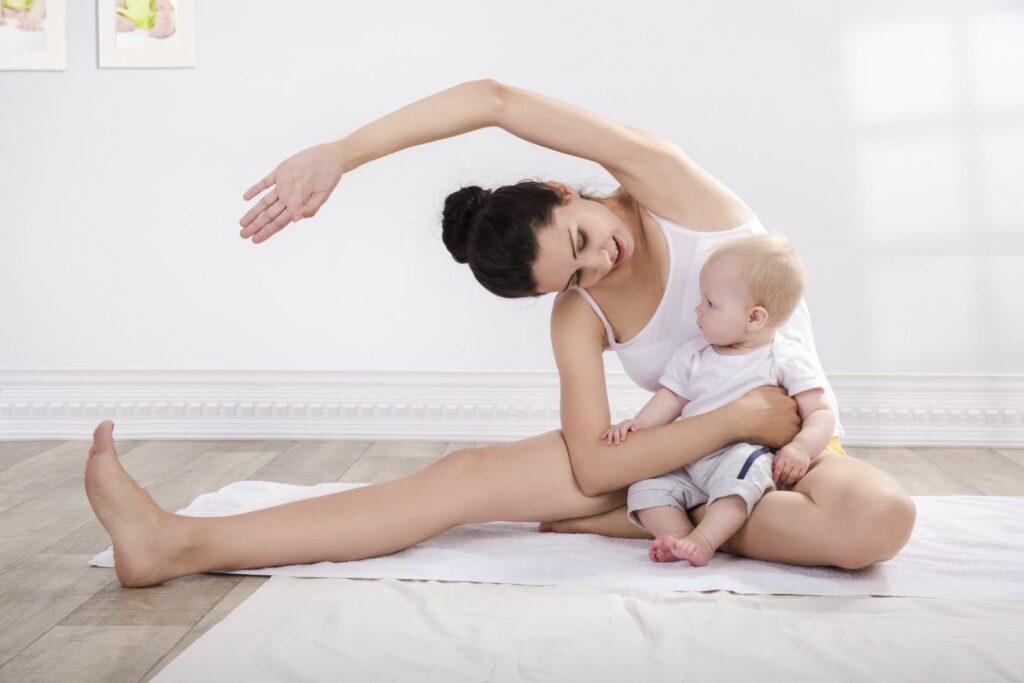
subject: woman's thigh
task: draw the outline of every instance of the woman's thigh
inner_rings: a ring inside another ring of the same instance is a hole
[[[462,488],[457,497],[463,509],[462,522],[507,521],[528,521],[543,522],[597,514],[622,506],[626,499],[626,488],[592,497],[585,495],[578,485],[572,470],[567,447],[560,429],[516,442],[453,452],[427,469],[446,468],[456,480],[452,484]]]

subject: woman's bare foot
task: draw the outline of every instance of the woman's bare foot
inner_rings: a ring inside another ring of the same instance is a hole
[[[165,38],[173,34],[175,30],[174,10],[162,9],[158,14],[157,18],[153,27],[149,32],[149,36],[156,39],[160,39]]]
[[[706,566],[715,553],[716,549],[707,538],[697,531],[693,531],[687,536],[676,541],[671,549],[671,553],[679,560],[687,560],[692,566],[699,567]]]
[[[681,559],[672,554],[672,550],[678,541],[677,535],[672,534],[663,534],[655,538],[651,543],[649,547],[649,559],[653,562],[675,562]]]
[[[180,524],[176,523],[175,516],[159,507],[149,494],[132,479],[119,462],[112,436],[113,422],[105,420],[96,428],[85,471],[85,484],[87,496],[95,514],[112,539],[116,576],[125,587],[138,587],[158,584],[181,575],[173,571],[173,558],[179,555],[175,550],[183,545],[185,538]]]

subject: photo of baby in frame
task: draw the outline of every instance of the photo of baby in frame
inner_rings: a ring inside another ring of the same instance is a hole
[[[99,67],[130,68],[195,67],[195,0],[98,0],[99,42]]]
[[[116,43],[117,47],[140,46],[177,46],[176,9],[172,0],[115,0],[116,12]]]
[[[65,0],[0,0],[0,70],[64,70],[66,63]]]

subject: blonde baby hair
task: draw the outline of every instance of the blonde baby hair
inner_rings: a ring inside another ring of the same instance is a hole
[[[799,304],[805,290],[805,275],[801,261],[789,241],[779,233],[759,233],[753,235],[722,241],[714,247],[705,265],[727,258],[736,259],[745,277],[752,305],[764,307],[768,313],[768,326],[778,327],[787,321]]]

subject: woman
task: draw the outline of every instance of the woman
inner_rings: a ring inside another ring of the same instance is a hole
[[[358,559],[390,553],[428,539],[458,524],[498,520],[543,522],[555,530],[644,537],[624,516],[625,489],[630,483],[673,470],[740,439],[780,448],[797,432],[798,420],[792,400],[777,389],[761,388],[713,412],[633,434],[628,442],[609,449],[598,436],[611,424],[601,352],[611,344],[621,353],[641,333],[650,337],[662,303],[678,293],[668,282],[686,283],[686,262],[673,256],[667,237],[718,240],[757,223],[749,207],[667,141],[568,104],[489,80],[468,82],[413,103],[359,129],[340,141],[311,148],[286,160],[244,195],[247,200],[270,190],[243,218],[241,236],[259,244],[292,222],[315,215],[345,172],[401,149],[488,126],[498,126],[525,140],[602,164],[622,185],[610,198],[587,198],[559,182],[517,184],[490,192],[466,187],[447,197],[443,239],[457,261],[468,262],[477,278],[490,290],[504,296],[534,296],[557,291],[550,329],[561,383],[561,429],[514,443],[453,452],[413,476],[231,517],[191,518],[165,512],[125,473],[116,456],[109,420],[97,426],[84,480],[91,505],[112,538],[117,575],[123,586],[152,586],[176,577],[207,571]],[[724,550],[749,557],[799,564],[858,568],[892,557],[908,540],[916,514],[910,498],[891,477],[851,457],[827,451],[812,460],[808,473],[790,489],[767,493]],[[678,328],[660,323],[651,348],[671,346]],[[633,373],[655,378],[661,367],[633,368]],[[695,523],[703,516],[703,506],[690,511]]]

